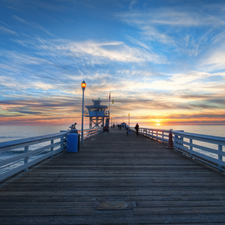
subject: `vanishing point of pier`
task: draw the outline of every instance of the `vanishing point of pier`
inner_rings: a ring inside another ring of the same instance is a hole
[[[86,140],[78,153],[63,152],[34,166],[28,170],[2,183],[0,187],[0,224],[166,224],[212,224],[225,222],[225,182],[224,175],[195,159],[191,159],[172,149],[166,149],[167,145],[150,139],[141,135],[137,136],[133,133],[127,137],[124,130],[111,129],[109,133],[100,133]]]

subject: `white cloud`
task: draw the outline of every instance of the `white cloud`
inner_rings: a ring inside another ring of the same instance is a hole
[[[166,44],[175,44],[175,42],[172,37],[171,37],[164,33],[166,32],[160,32],[155,28],[151,26],[144,26],[141,28],[143,31],[142,35],[143,33],[147,39],[156,41]]]
[[[0,26],[0,30],[1,32],[8,33],[16,35],[17,33],[3,26]]]
[[[53,64],[53,63],[45,59],[40,58],[27,55],[16,52],[4,51],[3,50],[0,54],[0,56],[4,56],[9,59],[10,59],[11,62],[13,62],[13,64],[11,64],[12,68],[15,68],[15,65],[30,64],[36,64],[36,65],[45,63],[49,64]],[[5,69],[10,68],[10,65],[2,64],[0,64],[1,68]]]
[[[126,91],[133,91],[135,86],[135,90],[141,90],[143,93],[151,91],[151,92],[164,93],[174,93],[171,95],[175,95],[179,93],[208,93],[212,94],[215,93],[224,92],[225,74],[225,73],[211,73],[194,71],[186,74],[185,73],[171,74],[165,74],[165,79],[157,79],[157,74],[155,77],[156,79],[153,80],[151,75],[148,79],[143,79],[132,81],[124,81],[126,84]],[[215,76],[220,76],[224,77],[224,78],[219,85],[217,80],[214,81],[213,78]],[[207,78],[212,78],[208,81]]]
[[[52,89],[55,87],[53,85],[44,83],[39,81],[40,82],[35,82],[32,84],[33,88],[38,89],[47,90]]]
[[[136,4],[136,0],[132,0],[129,6],[129,9],[133,9],[131,8]]]
[[[151,48],[144,43],[134,38],[127,35],[126,38],[132,43],[140,46],[146,49],[150,49]]]
[[[221,15],[221,13],[216,14],[215,11],[208,9],[208,13],[198,10],[195,6],[183,8],[173,7],[149,9],[144,11],[133,11],[120,13],[116,15],[116,17],[132,26],[136,27],[140,29],[141,39],[155,42],[159,42],[167,45],[171,47],[174,52],[175,49],[176,53],[184,53],[189,56],[197,56],[211,44],[211,42],[218,42],[224,40],[224,35],[225,17]]]
[[[34,22],[30,22],[26,21],[15,15],[14,14],[14,18],[20,22],[21,22],[30,26],[34,27],[35,28],[39,28],[37,29],[41,30],[47,34],[53,37],[55,36],[49,31],[40,25]]]
[[[107,60],[125,62],[144,62],[149,61],[158,64],[164,64],[168,62],[165,56],[157,54],[149,50],[148,51],[144,49],[136,48],[129,47],[129,46],[122,42],[95,42],[93,41],[75,42],[63,40],[54,40],[50,42],[42,41],[39,44],[39,48],[50,54],[55,51],[55,55],[59,53],[66,56],[75,57],[85,60],[85,63],[95,64],[99,64],[103,63]]]
[[[225,69],[225,54],[224,49],[218,50],[218,49],[211,52],[211,51],[205,56],[201,59],[202,63],[201,64],[202,67],[209,71],[216,70]]]
[[[121,13],[117,15],[120,18],[124,21],[132,24],[143,25],[159,25],[180,26],[188,26],[186,27],[193,26],[218,26],[225,25],[225,19],[222,18],[216,15],[212,15],[204,13],[196,9],[192,8],[187,9],[187,8],[172,8],[166,7],[168,8],[162,8],[158,9],[150,10],[146,12],[135,11],[126,13]]]
[[[1,85],[2,85],[8,88],[13,90],[14,91],[18,91],[23,92],[27,89],[38,89],[45,90],[54,89],[56,86],[39,81],[32,80],[32,81],[26,78],[26,77],[19,79],[16,77],[10,77],[1,75],[0,77],[0,81]]]

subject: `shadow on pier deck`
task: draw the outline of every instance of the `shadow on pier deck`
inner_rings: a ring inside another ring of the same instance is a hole
[[[184,157],[180,154],[172,150],[168,150],[164,144],[146,138],[142,136],[136,137],[134,133],[127,137],[124,131],[113,130],[109,133],[103,133],[86,140],[79,153],[63,153],[34,167],[29,171],[11,179],[0,186],[0,224],[129,224],[171,224],[176,223],[183,224],[202,223],[225,223],[225,181],[224,176],[197,163]]]

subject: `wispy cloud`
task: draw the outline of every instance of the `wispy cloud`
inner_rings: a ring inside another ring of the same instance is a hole
[[[127,35],[126,34],[126,38],[131,42],[134,44],[138,45],[145,48],[145,49],[149,49],[151,48],[144,43],[139,40],[136,39]]]
[[[221,17],[214,14],[213,16],[204,12],[202,12],[194,8],[190,8],[166,7],[168,8],[163,8],[157,9],[150,11],[145,12],[141,11],[136,11],[118,14],[118,17],[129,23],[133,23],[141,25],[148,24],[158,25],[181,26],[188,26],[186,27],[193,26],[218,26],[225,25],[225,18],[221,18]]]
[[[64,54],[69,53],[70,55],[72,54],[77,57],[82,57],[86,58],[88,56],[92,56],[91,63],[98,63],[105,59],[107,60],[125,62],[141,62],[148,61],[156,63],[166,63],[166,57],[160,56],[155,53],[138,48],[133,48],[129,46],[122,42],[96,42],[92,41],[76,42],[60,42],[55,41],[54,44],[40,46],[43,48],[47,48],[52,51],[59,51]]]
[[[10,30],[10,29],[3,26],[0,26],[0,32],[12,34],[16,35],[17,33],[14,31]]]
[[[182,7],[172,7],[151,9],[147,9],[143,11],[134,10],[117,14],[116,17],[126,23],[140,30],[139,35],[142,40],[149,41],[155,46],[154,42],[166,45],[167,49],[160,48],[161,53],[166,52],[168,48],[173,51],[177,55],[183,53],[189,56],[197,56],[203,51],[212,43],[218,41],[222,41],[224,36],[225,19],[221,10],[217,6],[218,15],[208,9],[207,13],[203,10],[198,10],[195,6]]]
[[[56,39],[49,41],[38,38],[35,43],[33,40],[24,42],[20,41],[18,43],[25,45],[29,44],[37,49],[41,50],[46,52],[43,54],[55,55],[60,54],[64,56],[71,57],[76,57],[90,64],[101,64],[101,63],[105,64],[108,60],[116,62],[138,62],[136,63],[143,62],[152,62],[156,64],[166,64],[167,60],[164,55],[155,53],[150,50],[145,49],[136,47],[131,47],[127,45],[123,42],[113,41],[115,42],[106,42],[108,41],[101,42],[97,42],[90,40],[85,41],[81,42],[75,42],[67,40],[60,39]]]
[[[137,1],[135,0],[133,0],[130,2],[129,9],[132,9],[135,4]]]
[[[13,17],[18,21],[25,24],[30,26],[34,28],[36,28],[40,30],[53,37],[55,36],[48,30],[42,26],[34,22],[27,21],[23,19],[22,19],[19,17],[15,15]]]
[[[201,64],[200,64],[202,68],[207,70],[208,71],[218,70],[225,69],[225,55],[224,50],[225,52],[225,48],[224,46],[219,49],[213,49],[208,52],[208,54],[204,55],[200,60]]]
[[[26,54],[22,54],[17,52],[7,51],[2,51],[4,52],[0,53],[0,57],[6,56],[4,57],[14,61],[15,63],[20,64],[43,64],[41,63],[53,64],[53,63],[45,59],[31,56]],[[3,64],[2,65],[3,67]]]

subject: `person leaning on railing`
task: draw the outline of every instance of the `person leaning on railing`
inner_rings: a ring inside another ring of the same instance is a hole
[[[135,127],[134,127],[136,131],[136,135],[138,136],[139,132],[138,134],[139,130],[139,127],[138,122]]]

